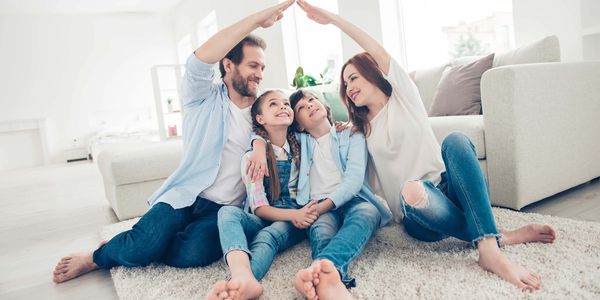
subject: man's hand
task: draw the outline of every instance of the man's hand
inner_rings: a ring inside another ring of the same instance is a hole
[[[283,12],[293,4],[294,4],[295,0],[289,0],[279,4],[261,11],[255,14],[256,21],[256,25],[263,28],[267,28],[271,26],[283,17]]]
[[[309,227],[317,220],[319,216],[317,210],[317,201],[313,200],[302,208],[294,211],[291,221],[294,226],[300,229],[305,229]]]
[[[246,174],[250,176],[253,183],[263,179],[263,176],[269,176],[269,172],[266,159],[266,146],[263,140],[255,139],[252,144],[253,148],[252,152],[249,157],[246,172]]]

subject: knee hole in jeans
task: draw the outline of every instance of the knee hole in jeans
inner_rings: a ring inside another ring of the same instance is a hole
[[[407,183],[406,183],[402,190],[402,195],[406,204],[414,208],[424,208],[428,206],[429,202],[428,195],[424,187],[422,182],[416,181],[412,181]]]

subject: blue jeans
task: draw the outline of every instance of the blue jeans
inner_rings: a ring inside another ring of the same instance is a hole
[[[348,276],[348,266],[354,259],[360,255],[364,247],[379,227],[381,216],[376,207],[368,201],[357,197],[350,200],[340,207],[335,210],[330,211],[322,215],[313,223],[309,229],[309,237],[311,244],[312,256],[312,260],[326,259],[330,260],[335,266],[339,273],[342,281],[347,287],[355,287],[355,279]]]
[[[226,255],[233,250],[240,250],[246,252],[249,256],[251,269],[256,279],[261,280],[267,273],[277,253],[285,250],[302,241],[306,236],[306,231],[293,226],[291,222],[283,221],[278,221],[274,222],[266,221],[255,215],[246,212],[241,208],[233,206],[223,206],[218,213],[218,225],[223,256],[226,262]]]
[[[423,200],[417,208],[408,204],[401,194],[401,203],[405,216],[403,222],[407,233],[417,239],[424,241],[437,241],[451,236],[474,244],[481,239],[494,236],[497,240],[500,236],[496,227],[492,211],[486,182],[479,165],[474,146],[466,135],[454,131],[446,137],[442,144],[442,157],[447,171],[441,174],[442,180],[436,188],[430,181],[421,181],[426,193]]]
[[[217,212],[222,206],[211,201],[198,197],[192,206],[175,210],[167,203],[157,203],[129,230],[119,234],[93,252],[93,260],[100,268],[107,269],[116,266],[138,267],[147,265],[153,262],[161,262],[170,266],[183,268],[188,267],[206,266],[220,258],[222,256],[217,225]]]

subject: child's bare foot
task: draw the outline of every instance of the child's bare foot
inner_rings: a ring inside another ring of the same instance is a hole
[[[296,275],[294,284],[295,288],[309,300],[317,300],[317,295],[316,287],[319,283],[319,279],[318,277],[320,270],[320,264],[317,260],[310,267],[303,269],[299,270]]]
[[[245,274],[239,275],[232,275],[232,279],[227,283],[227,292],[230,298],[224,298],[226,299],[243,300],[256,299],[262,295],[263,289],[259,282],[255,279],[253,275],[249,276]]]
[[[341,280],[340,275],[335,267],[331,261],[324,259],[319,261],[320,263],[320,271],[318,276],[319,280],[316,286],[317,294],[318,299],[325,300],[333,299],[337,300],[352,299],[351,295]]]
[[[73,254],[63,257],[56,266],[53,275],[53,281],[58,284],[69,280],[77,277],[86,273],[90,272],[99,268],[93,261],[92,252],[87,253]],[[107,241],[103,241],[99,244],[98,248],[107,243]]]
[[[503,279],[515,285],[520,289],[524,291],[533,291],[538,290],[541,286],[541,279],[539,275],[532,273],[523,267],[509,260],[500,250],[497,245],[495,238],[488,238],[479,242],[478,246],[479,254],[479,265],[486,270],[491,272],[497,275]]]
[[[502,231],[503,236],[500,241],[504,245],[508,245],[524,243],[533,242],[552,243],[556,238],[556,233],[553,228],[547,225],[535,224],[529,224],[518,229],[510,231]]]
[[[208,300],[227,300],[234,299],[229,295],[227,287],[227,282],[223,280],[219,281],[218,281],[208,293],[205,299]]]

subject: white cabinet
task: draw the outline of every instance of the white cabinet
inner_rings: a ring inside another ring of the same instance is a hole
[[[183,75],[185,71],[185,65],[157,65],[152,67],[151,71],[154,93],[159,132],[161,140],[165,140],[180,137],[182,132],[182,125],[183,107],[181,103],[181,83]]]

